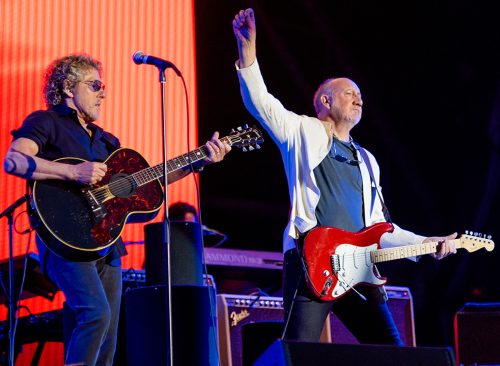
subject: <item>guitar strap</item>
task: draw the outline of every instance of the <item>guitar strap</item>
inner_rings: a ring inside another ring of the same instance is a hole
[[[353,142],[361,155],[363,160],[366,164],[367,168],[369,172],[372,184],[372,190],[374,189],[378,195],[379,199],[380,199],[385,220],[390,223],[392,223],[387,206],[385,204],[381,194],[374,176],[370,160],[364,148],[363,148],[358,144]],[[372,204],[371,208],[373,209],[374,203],[374,196],[372,196]]]
[[[372,197],[371,210],[373,210],[375,198],[377,194],[380,199],[385,220],[389,223],[392,223],[387,207],[384,202],[374,175],[370,160],[366,151],[356,143],[352,142],[359,152],[362,158],[365,162],[371,179],[372,187]],[[309,277],[307,266],[303,253],[303,247],[305,236],[305,234],[301,234],[298,239],[295,240],[297,253],[300,259],[302,266],[301,276],[302,275],[306,276],[305,280],[311,284],[313,283]],[[384,286],[379,287],[380,294],[386,303],[388,300],[388,296]],[[367,298],[355,288],[355,286],[350,287],[362,300],[367,301]],[[318,296],[321,292],[312,285],[311,290]],[[376,265],[373,268],[377,275],[380,276]],[[292,305],[294,301],[297,293],[298,283],[296,289],[293,299]],[[299,283],[301,279],[299,278]]]
[[[378,188],[378,185],[375,179],[371,164],[371,163],[365,149],[358,144],[353,142],[358,150],[363,160],[366,164],[367,168],[369,172],[372,183],[372,189],[376,190],[376,192],[381,202],[383,214],[385,219],[388,223],[392,223],[387,206],[386,206],[384,201]],[[380,289],[381,294],[386,302],[388,301],[388,295],[385,289],[385,286],[381,286]],[[372,210],[373,208],[375,199],[375,195],[372,193]],[[374,265],[374,270],[380,277],[380,274],[377,267]]]

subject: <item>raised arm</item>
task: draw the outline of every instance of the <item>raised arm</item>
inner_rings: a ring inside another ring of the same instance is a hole
[[[239,67],[244,68],[249,66],[256,60],[256,32],[255,19],[253,9],[250,8],[245,10],[240,10],[236,15],[232,23],[235,36],[237,41],[239,56]]]

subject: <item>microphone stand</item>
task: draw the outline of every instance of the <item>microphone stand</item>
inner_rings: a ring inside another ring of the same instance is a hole
[[[168,170],[167,163],[167,136],[166,119],[165,96],[165,86],[166,82],[165,71],[167,67],[162,67],[158,66],[159,72],[159,78],[161,93],[162,132],[163,162],[164,201],[163,220],[163,246],[165,259],[166,275],[166,296],[167,312],[168,342],[167,348],[168,352],[168,359],[167,366],[173,366],[173,338],[172,315],[171,285],[170,242],[170,229],[168,219],[168,179],[167,174]]]
[[[8,221],[9,233],[8,239],[9,247],[9,263],[8,267],[9,277],[9,311],[8,309],[9,317],[9,344],[8,357],[10,366],[14,366],[14,348],[15,342],[14,338],[15,336],[14,331],[15,305],[16,302],[14,296],[14,271],[13,248],[13,216],[15,209],[27,201],[27,195],[24,195],[17,200],[0,214],[0,218],[6,216]]]

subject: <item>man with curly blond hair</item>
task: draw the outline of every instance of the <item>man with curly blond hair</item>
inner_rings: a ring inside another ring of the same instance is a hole
[[[86,54],[73,54],[54,60],[45,73],[44,96],[48,109],[36,111],[27,116],[20,128],[14,132],[14,139],[5,157],[4,164],[6,172],[26,179],[30,181],[52,179],[77,182],[83,185],[92,185],[102,180],[107,170],[105,161],[120,145],[119,140],[96,124],[106,95],[105,87],[102,81],[102,64]],[[76,325],[66,346],[65,364],[86,365],[112,365],[116,344],[122,286],[121,257],[127,253],[121,239],[115,242],[109,254],[97,260],[89,261],[79,261],[58,255],[52,251],[48,241],[58,241],[54,236],[42,237],[37,232],[37,242],[42,268],[48,276],[64,293],[67,305],[76,314]],[[219,140],[217,131],[206,145],[209,153],[208,159],[200,161],[200,165],[221,161],[230,147]],[[73,165],[55,160],[63,157],[82,158],[82,163]],[[168,182],[172,182],[190,173],[192,169],[186,169],[173,176],[169,175]]]

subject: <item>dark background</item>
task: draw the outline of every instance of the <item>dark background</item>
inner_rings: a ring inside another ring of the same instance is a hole
[[[498,11],[488,2],[475,1],[363,2],[327,0],[287,1],[197,0],[196,16],[199,131],[200,143],[204,143],[216,129],[226,136],[232,128],[247,123],[251,125],[256,123],[242,105],[234,63],[238,55],[231,22],[237,10],[254,7],[256,19],[258,59],[269,90],[289,109],[301,114],[313,115],[312,98],[319,83],[329,77],[346,76],[354,80],[362,90],[364,102],[363,121],[351,132],[354,139],[373,153],[381,166],[381,180],[385,200],[394,221],[402,227],[423,235],[446,235],[456,231],[461,235],[467,230],[498,236],[500,165],[499,69],[499,46]],[[235,149],[222,163],[207,168],[201,176],[201,210],[204,224],[226,233],[229,238],[224,247],[272,251],[282,251],[282,233],[287,221],[289,202],[285,176],[279,151],[267,134],[261,150],[245,153]],[[428,256],[415,263],[404,259],[378,266],[390,285],[410,287],[414,300],[417,343],[423,346],[453,345],[453,315],[467,302],[500,301],[497,269],[500,257],[498,249],[490,253],[483,250],[473,253],[462,251],[439,262]]]

